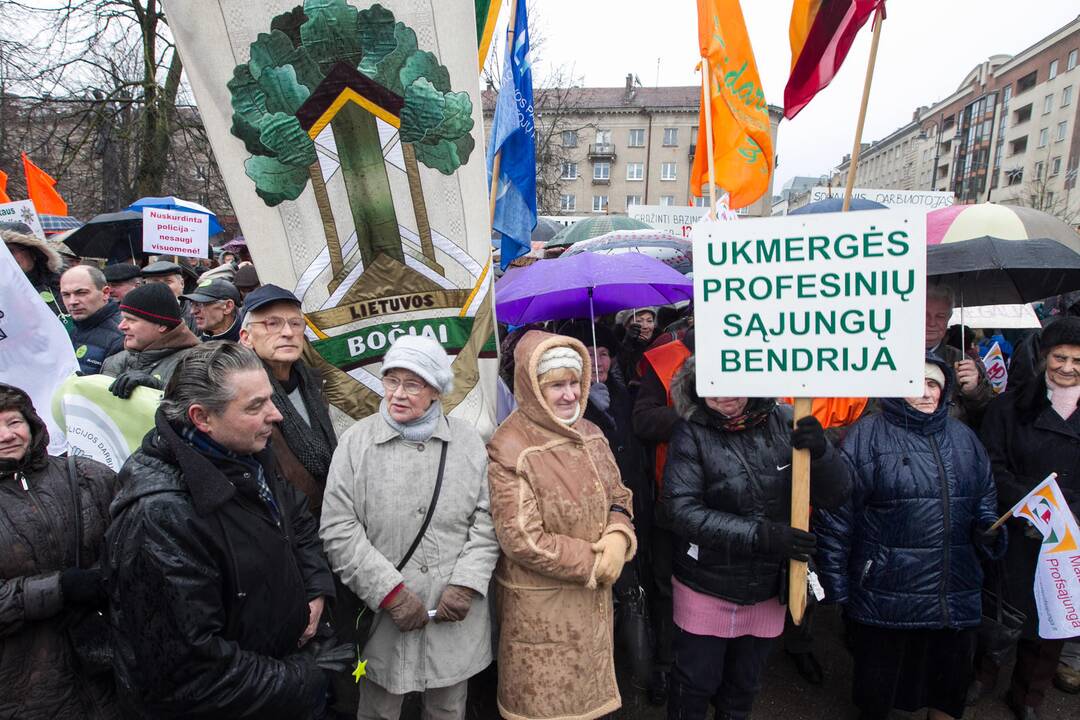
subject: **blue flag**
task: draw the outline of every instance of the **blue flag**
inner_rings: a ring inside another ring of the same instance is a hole
[[[505,59],[503,74],[492,125],[492,137],[488,148],[487,163],[489,183],[497,181],[498,185],[493,223],[493,229],[501,233],[501,265],[504,271],[511,261],[529,252],[531,248],[531,234],[537,223],[536,190],[536,154],[532,80],[525,0],[518,0],[513,33],[513,45]],[[499,178],[493,180],[492,173],[495,154],[501,151]]]

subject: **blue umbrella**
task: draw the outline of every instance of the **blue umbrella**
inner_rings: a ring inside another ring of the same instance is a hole
[[[842,211],[843,203],[843,196],[836,196],[817,201],[789,212],[788,215],[812,214]],[[887,209],[887,206],[875,201],[853,197],[849,209],[852,211],[878,209]]]
[[[213,212],[200,204],[170,196],[164,197],[144,197],[131,204],[126,210],[141,213],[143,208],[152,208],[190,212],[205,214],[210,216],[209,235],[214,236],[224,231]]]

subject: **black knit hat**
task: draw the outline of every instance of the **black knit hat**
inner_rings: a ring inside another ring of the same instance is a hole
[[[1053,347],[1061,345],[1071,345],[1080,346],[1080,317],[1066,316],[1054,321],[1043,330],[1040,341],[1041,350],[1045,354]]]
[[[181,320],[181,310],[178,302],[172,291],[165,285],[161,283],[150,283],[133,289],[125,295],[120,305],[121,311],[148,321],[172,328],[180,324]]]

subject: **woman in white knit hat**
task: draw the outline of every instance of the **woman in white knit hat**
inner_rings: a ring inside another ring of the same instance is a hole
[[[385,394],[378,413],[358,421],[342,437],[331,463],[323,504],[320,535],[332,567],[346,585],[377,615],[362,656],[366,661],[366,676],[361,680],[358,719],[397,720],[405,693],[422,692],[425,719],[460,720],[465,714],[468,679],[486,667],[492,659],[487,590],[499,551],[489,511],[485,448],[473,425],[444,415],[440,399],[454,387],[450,359],[439,343],[423,336],[404,335],[394,342],[382,361],[382,382]],[[421,541],[399,571],[398,567],[419,535]],[[430,525],[419,534],[430,511]]]
[[[572,338],[530,330],[516,347],[514,389],[518,407],[499,428],[488,445],[492,518],[502,551],[495,574],[500,627],[498,708],[508,720],[551,718],[586,720],[611,713],[621,706],[613,665],[612,585],[636,550],[630,491],[621,482],[617,464],[600,429],[581,417],[586,406],[591,373],[585,345]]]

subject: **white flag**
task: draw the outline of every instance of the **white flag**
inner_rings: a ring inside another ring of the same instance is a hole
[[[0,242],[0,351],[0,382],[20,388],[30,396],[38,414],[47,425],[50,438],[48,453],[54,455],[63,453],[67,447],[65,432],[57,426],[50,411],[53,393],[65,379],[77,371],[78,367],[70,337],[62,324],[47,306],[24,274],[6,246]]]
[[[1080,529],[1056,482],[1056,474],[1051,474],[1011,509],[1012,515],[1029,521],[1044,537],[1037,564],[1034,585],[1034,596],[1039,618],[1039,636],[1048,639],[1074,638],[1080,635]]]

